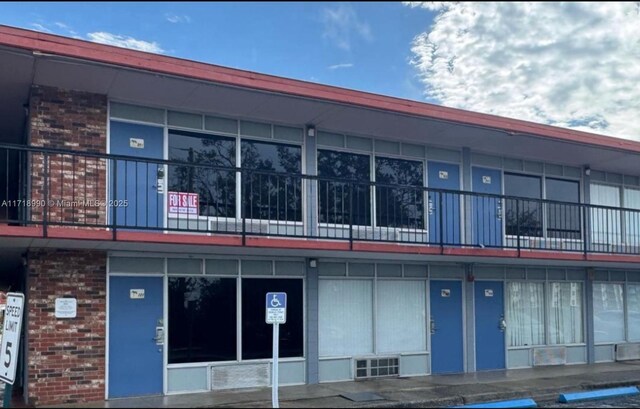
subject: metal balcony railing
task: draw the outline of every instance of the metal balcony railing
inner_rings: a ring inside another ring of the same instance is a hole
[[[45,237],[49,226],[64,226],[76,228],[108,229],[116,235],[117,230],[228,234],[247,236],[275,236],[356,241],[392,242],[444,247],[467,247],[530,250],[548,250],[590,253],[640,254],[640,210],[467,192],[329,178],[256,169],[222,167],[203,164],[0,144],[0,219],[11,225],[42,225]]]

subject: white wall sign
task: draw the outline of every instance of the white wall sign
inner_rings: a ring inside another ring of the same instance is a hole
[[[439,171],[439,178],[442,179],[448,179],[448,172],[446,171]]]
[[[22,321],[24,306],[24,295],[20,293],[8,293],[5,314],[2,341],[0,348],[0,379],[8,384],[13,385],[15,378],[18,356]]]
[[[482,180],[483,184],[491,184],[491,176],[482,176]]]
[[[485,297],[493,297],[494,294],[492,289],[485,289],[484,291]]]
[[[130,138],[130,146],[131,148],[142,149],[144,148],[144,139],[140,138]]]
[[[143,289],[130,289],[130,299],[144,299],[145,297],[145,290]]]
[[[450,294],[451,290],[449,289],[442,289],[441,292],[441,297],[450,297]]]
[[[55,318],[76,318],[77,314],[77,300],[74,298],[57,298],[55,301]]]

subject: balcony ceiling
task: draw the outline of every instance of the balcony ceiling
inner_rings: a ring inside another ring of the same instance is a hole
[[[467,147],[477,152],[576,166],[588,165],[594,169],[635,175],[639,174],[640,153],[626,152],[614,147],[605,147],[551,139],[547,137],[489,128],[356,106],[206,82],[65,57],[15,49],[0,48],[0,139],[5,142],[17,142],[24,129],[24,104],[28,102],[29,88],[31,84],[57,87],[104,94],[115,100],[137,104],[287,124],[298,126],[313,124],[323,130],[390,139],[456,149]]]

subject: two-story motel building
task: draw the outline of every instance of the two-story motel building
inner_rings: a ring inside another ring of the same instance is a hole
[[[27,307],[19,385],[29,403],[38,405],[270,385],[271,327],[265,324],[264,293],[282,290],[288,294],[288,321],[281,329],[281,385],[309,384],[390,376],[415,376],[588,363],[640,358],[640,143],[631,141],[173,58],[8,27],[0,26],[0,255],[0,286],[26,292]],[[54,306],[57,298],[76,299],[75,317],[63,317]]]

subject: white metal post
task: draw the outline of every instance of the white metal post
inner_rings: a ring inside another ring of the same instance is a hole
[[[273,327],[273,352],[272,375],[272,408],[279,408],[278,387],[278,369],[279,347],[279,324],[274,322]]]

